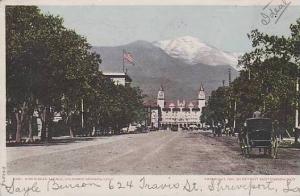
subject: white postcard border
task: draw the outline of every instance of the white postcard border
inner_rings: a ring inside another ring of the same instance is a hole
[[[6,185],[1,187],[0,195],[21,195],[27,196],[44,195],[122,195],[185,195],[193,196],[206,195],[216,196],[221,195],[268,195],[273,196],[282,195],[295,196],[300,195],[300,177],[296,175],[282,176],[275,175],[271,176],[253,175],[228,175],[224,176],[220,175],[172,175],[140,176],[117,175],[85,176],[81,175],[71,176],[25,176],[7,175],[6,170],[5,119],[6,110],[5,105],[6,91],[5,79],[5,5],[238,5],[242,6],[257,5],[263,5],[271,1],[269,0],[207,0],[203,1],[189,0],[162,1],[158,0],[79,0],[66,1],[54,0],[33,0],[29,1],[13,0],[8,1],[0,0],[0,60],[1,64],[0,103],[0,125],[2,129],[0,132],[1,143],[0,152],[1,157],[0,161],[1,183]],[[219,183],[224,183],[223,191],[219,190],[214,186],[215,191],[211,190],[212,183]],[[291,186],[291,191],[284,192],[289,182]],[[292,5],[300,5],[300,1],[292,0]],[[128,189],[127,181],[132,182],[132,187]],[[149,184],[148,188],[143,186],[145,181]],[[14,192],[10,194],[11,186],[14,186]],[[118,188],[119,185],[125,186],[127,188]],[[193,190],[194,183],[198,186]],[[254,188],[260,185],[262,188]],[[272,187],[267,188],[268,184]]]

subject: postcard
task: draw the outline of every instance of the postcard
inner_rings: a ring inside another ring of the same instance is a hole
[[[1,89],[0,176],[0,196],[14,195],[18,196],[59,195],[181,195],[194,196],[253,195],[293,196],[300,195],[300,124],[299,120],[300,34],[300,5],[298,1],[290,0],[243,1],[228,0],[200,1],[115,0],[111,1],[83,0],[69,1],[15,1],[1,0],[0,5]]]

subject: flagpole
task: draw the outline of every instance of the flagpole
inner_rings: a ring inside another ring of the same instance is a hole
[[[125,71],[125,65],[124,58],[125,50],[123,48],[123,53],[122,57],[123,63],[123,74]]]

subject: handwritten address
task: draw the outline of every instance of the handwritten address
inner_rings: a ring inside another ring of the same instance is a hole
[[[187,193],[196,192],[204,192],[213,194],[214,193],[241,191],[242,195],[254,195],[258,191],[262,192],[283,193],[287,194],[290,193],[300,193],[300,185],[295,184],[294,180],[288,179],[284,180],[280,189],[273,180],[262,181],[252,180],[243,180],[239,182],[235,181],[234,183],[223,179],[209,179],[206,183],[200,182],[190,179],[181,180],[177,182],[172,180],[166,179],[166,183],[155,183],[146,177],[143,176],[138,179],[130,179],[121,181],[119,180],[111,179],[104,181],[89,181],[91,180],[68,183],[66,181],[51,179],[46,180],[46,183],[41,181],[32,181],[29,186],[24,186],[21,182],[17,183],[17,180],[14,178],[9,181],[7,179],[1,182],[1,190],[12,195],[19,195],[28,196],[42,194],[46,192],[56,192],[68,190],[73,190],[75,191],[79,189],[83,190],[87,190],[92,188],[101,191],[130,190],[137,190],[141,192],[146,190],[149,191],[182,191]]]
[[[281,0],[281,3],[278,5],[274,6],[272,5],[273,1],[274,0],[271,0],[268,4],[263,7],[261,13],[260,13],[262,18],[261,21],[261,22],[263,25],[267,25],[274,21],[274,22],[276,25],[288,7],[291,3],[290,1],[285,0]]]

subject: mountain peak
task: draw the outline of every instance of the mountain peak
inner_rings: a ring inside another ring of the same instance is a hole
[[[175,39],[176,40],[191,41],[199,42],[200,41],[199,38],[194,37],[189,35],[184,35],[186,36],[182,36]]]
[[[136,40],[136,41],[129,43],[132,44],[147,44],[145,45],[152,44],[150,42],[143,40]]]
[[[155,45],[159,47],[165,51],[169,55],[175,58],[180,59],[189,64],[194,65],[199,63],[203,64],[216,66],[219,65],[231,65],[236,69],[237,62],[237,58],[235,54],[223,51],[207,44],[203,42],[198,38],[192,36],[186,35],[188,36],[184,36],[169,40],[158,41],[153,43]]]

